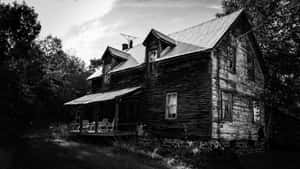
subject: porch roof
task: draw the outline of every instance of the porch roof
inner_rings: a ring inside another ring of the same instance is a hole
[[[112,100],[118,97],[123,96],[127,94],[131,93],[141,88],[141,86],[136,87],[128,88],[127,88],[119,90],[114,91],[110,91],[98,93],[86,95],[70,101],[63,104],[66,105],[74,105],[87,104],[96,102],[100,102],[105,101]]]

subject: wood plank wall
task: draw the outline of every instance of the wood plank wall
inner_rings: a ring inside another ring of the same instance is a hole
[[[145,96],[144,106],[145,120],[152,128],[154,133],[160,136],[171,137],[209,137],[210,125],[209,112],[210,114],[210,96],[211,92],[210,89],[209,60],[209,53],[201,54],[186,56],[176,61],[163,63],[155,63],[156,73],[149,78],[144,92]],[[166,120],[165,116],[166,94],[169,92],[177,92],[178,101],[177,102],[177,119],[173,120]]]
[[[247,139],[251,139],[256,140],[258,137],[258,131],[261,126],[264,126],[264,117],[263,102],[261,105],[260,122],[253,123],[251,119],[251,112],[249,104],[249,99],[256,99],[261,100],[260,94],[262,94],[264,86],[264,77],[254,50],[250,51],[245,46],[253,43],[247,35],[237,39],[236,62],[236,72],[232,73],[225,69],[225,62],[226,54],[225,50],[228,44],[231,43],[228,38],[232,32],[236,38],[237,37],[247,31],[246,28],[242,26],[244,22],[239,21],[225,36],[211,56],[212,66],[211,80],[212,82],[212,129],[212,138],[228,140]],[[224,121],[220,120],[221,102],[221,91],[230,91],[233,95],[233,106],[232,121]],[[247,55],[250,55],[254,57],[255,69],[255,81],[248,80],[247,75]]]

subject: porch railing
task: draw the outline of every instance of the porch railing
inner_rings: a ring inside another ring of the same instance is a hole
[[[75,133],[81,133],[79,132],[88,133],[106,133],[118,131],[135,131],[136,129],[137,124],[135,123],[118,123],[118,129],[116,129],[116,125],[113,120],[113,122],[104,123],[99,121],[97,126],[96,124],[96,122],[86,123],[86,122],[82,124],[82,126],[80,129],[80,123],[71,123],[69,126],[69,131]],[[96,125],[97,127],[97,129],[96,130]]]

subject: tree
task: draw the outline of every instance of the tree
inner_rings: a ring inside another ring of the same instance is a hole
[[[101,59],[95,59],[97,58],[93,59],[90,60],[89,71],[94,72],[95,72],[95,70],[102,66],[103,62],[103,60]]]
[[[85,80],[88,74],[83,63],[79,58],[69,55],[63,51],[61,40],[55,37],[49,36],[40,41],[36,40],[41,28],[38,17],[33,8],[26,5],[25,2],[21,3],[14,2],[5,4],[0,2],[0,23],[5,23],[0,25],[0,76],[1,80],[0,87],[0,104],[1,108],[0,121],[0,129],[6,132],[7,128],[12,129],[18,129],[15,131],[22,131],[26,124],[34,120],[42,123],[61,119],[63,112],[63,103],[79,95],[85,94],[87,88],[87,84]],[[14,131],[10,133],[18,133]]]
[[[62,48],[62,43],[60,39],[49,35],[44,39],[36,42],[42,52],[45,59],[43,66],[43,70],[45,73],[42,78],[41,84],[39,85],[38,96],[40,94],[43,107],[47,107],[47,111],[44,111],[44,114],[47,119],[58,120],[62,120],[64,110],[63,103],[71,99],[85,94],[87,90],[88,86],[86,79],[89,74],[86,69],[83,61],[78,58],[74,56],[71,56],[64,52]]]
[[[264,60],[268,69],[266,81],[266,88],[264,97],[266,106],[266,124],[269,124],[268,129],[271,130],[272,114],[282,111],[295,115],[300,112],[291,112],[289,107],[293,104],[295,99],[300,96],[300,92],[297,88],[297,81],[300,77],[300,41],[299,43],[300,35],[300,2],[296,0],[223,0],[223,13],[216,15],[221,16],[243,8],[248,16],[250,24],[252,24],[253,30],[252,32],[256,38],[262,51]]]
[[[0,89],[2,94],[0,100],[2,104],[3,115],[9,115],[9,113],[14,113],[18,112],[23,109],[24,97],[30,97],[28,83],[32,83],[26,78],[30,72],[27,71],[29,67],[29,60],[35,63],[39,60],[31,60],[35,58],[37,53],[36,48],[33,47],[34,40],[38,35],[40,31],[41,26],[37,20],[37,15],[32,8],[28,7],[23,1],[22,5],[15,2],[11,4],[0,3],[0,23],[6,23],[0,25],[0,56],[1,54],[0,63],[0,78],[6,83],[1,83]]]

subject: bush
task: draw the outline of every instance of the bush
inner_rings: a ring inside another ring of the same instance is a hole
[[[199,168],[203,169],[220,168],[239,168],[238,158],[236,154],[229,149],[225,148],[220,142],[212,140],[213,141],[187,141],[176,139],[161,139],[159,145],[157,140],[151,138],[143,142],[144,144],[140,144],[140,148],[149,152],[153,152],[157,153],[157,155],[162,157],[166,161],[168,165],[172,167],[187,168]],[[149,145],[152,145],[150,149]]]
[[[66,124],[61,124],[57,123],[55,124],[51,124],[49,128],[50,130],[51,135],[50,138],[55,139],[63,139],[68,137],[69,136],[69,132],[68,127]]]

